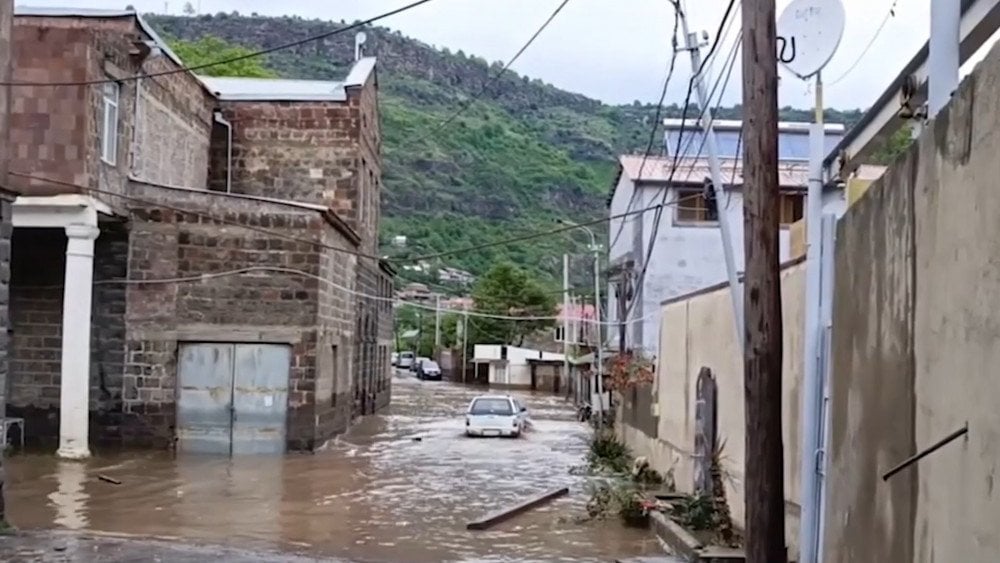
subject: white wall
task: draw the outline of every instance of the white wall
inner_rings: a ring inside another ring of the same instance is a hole
[[[720,230],[716,224],[678,224],[676,205],[664,209],[644,283],[629,319],[642,319],[631,324],[627,332],[627,337],[631,343],[639,343],[648,355],[656,355],[659,345],[659,310],[663,301],[725,281],[727,277]],[[743,215],[742,191],[728,192],[720,201],[720,210],[724,209],[729,223],[737,271],[742,271],[744,266]],[[635,236],[631,243],[636,255],[644,259],[655,224],[656,214],[652,212],[631,218],[617,246],[617,257],[627,253],[624,241],[627,233]],[[824,195],[824,212],[842,216],[847,206],[843,190],[838,190]],[[645,186],[641,190],[633,209],[643,208],[659,204],[663,199],[662,191],[654,186]],[[780,234],[780,261],[789,259],[789,231],[784,227]],[[618,321],[617,304],[612,287],[608,288],[608,321]],[[678,189],[669,189],[666,202],[677,201]],[[616,229],[609,232],[613,238]]]

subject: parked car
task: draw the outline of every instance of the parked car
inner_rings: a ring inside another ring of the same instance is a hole
[[[428,359],[422,359],[417,365],[417,378],[421,380],[442,380],[442,372],[440,367],[436,361]]]
[[[399,354],[395,352],[391,354],[391,366],[395,368],[396,367],[398,366],[399,358]]]
[[[401,352],[399,354],[396,366],[399,369],[411,369],[413,365],[415,356],[414,352]]]
[[[466,414],[465,427],[466,436],[496,436],[519,437],[529,423],[527,409],[518,400],[507,395],[483,395],[472,399]]]
[[[416,374],[421,363],[427,361],[431,361],[430,358],[424,357],[417,357],[410,366],[410,371]]]

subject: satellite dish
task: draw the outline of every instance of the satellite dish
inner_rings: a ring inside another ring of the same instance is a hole
[[[365,32],[361,31],[356,34],[355,39],[355,60],[360,60],[362,53],[362,45],[367,41],[367,36]]]
[[[787,69],[800,78],[807,79],[820,72],[830,61],[838,49],[845,27],[845,12],[841,0],[794,0],[782,13],[777,22],[777,58]]]

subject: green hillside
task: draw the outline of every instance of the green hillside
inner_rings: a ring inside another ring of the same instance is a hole
[[[656,107],[648,104],[613,106],[558,89],[539,80],[507,73],[461,116],[443,128],[439,125],[471,96],[476,95],[502,65],[460,52],[442,51],[383,27],[367,29],[366,53],[379,57],[384,146],[384,202],[383,244],[396,234],[408,236],[408,248],[400,249],[384,244],[385,253],[400,258],[486,243],[528,231],[550,229],[558,217],[582,222],[604,216],[617,154],[645,150]],[[164,35],[189,42],[208,36],[251,49],[278,45],[330,30],[345,24],[313,20],[221,14],[195,17],[148,16],[149,21]],[[587,236],[578,233],[558,235],[446,257],[441,264],[466,269],[479,276],[498,260],[508,260],[522,265],[551,283],[558,278],[562,252],[584,253]],[[263,65],[281,77],[323,79],[343,76],[353,57],[353,33],[347,33],[265,57]],[[573,284],[586,285],[589,263],[583,258],[574,261]],[[860,112],[831,112],[830,119],[849,123],[859,118]],[[781,119],[809,120],[810,112],[786,109]],[[739,107],[722,109],[721,118],[739,118]],[[677,103],[666,107],[663,116],[680,117]]]

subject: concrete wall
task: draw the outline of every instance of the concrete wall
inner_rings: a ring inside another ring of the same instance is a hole
[[[962,84],[949,106],[925,130],[918,143],[853,205],[839,227],[834,338],[834,380],[828,498],[825,537],[828,561],[995,561],[1000,550],[1000,490],[995,486],[1000,460],[1000,412],[996,407],[1000,292],[1000,221],[996,180],[1000,175],[1000,111],[1000,52],[996,48]],[[885,482],[881,473],[968,423],[968,433]]]
[[[694,475],[693,455],[694,451],[696,388],[697,376],[703,366],[711,369],[718,383],[718,435],[725,444],[723,452],[723,469],[726,474],[727,495],[735,522],[739,527],[744,525],[743,477],[745,432],[743,372],[728,287],[665,304],[661,309],[660,339],[656,380],[652,386],[638,392],[653,393],[658,406],[659,416],[655,433],[633,425],[627,418],[621,420],[620,428],[624,438],[635,454],[647,456],[655,469],[663,473],[672,472],[680,490],[692,492]],[[784,337],[783,388],[783,440],[785,448],[785,485],[788,537],[794,555],[798,529],[800,474],[798,421],[803,360],[801,330],[786,330]],[[803,326],[805,273],[803,264],[796,264],[782,271],[783,326],[790,328]],[[639,401],[637,405],[651,405],[651,401]]]

